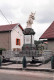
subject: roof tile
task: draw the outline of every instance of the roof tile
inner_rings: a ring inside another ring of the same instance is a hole
[[[5,31],[10,31],[17,25],[22,29],[23,32],[23,29],[21,25],[20,24],[11,24],[9,25],[1,25],[0,28],[0,32]]]
[[[41,39],[45,39],[54,38],[54,20],[51,25],[49,27],[42,35],[40,38]]]

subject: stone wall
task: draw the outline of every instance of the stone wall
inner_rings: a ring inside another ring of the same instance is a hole
[[[50,50],[44,50],[42,55],[44,58],[44,60],[47,60],[51,58],[53,54],[54,53]]]
[[[48,60],[50,60],[53,54],[54,53],[50,50],[44,50],[42,54],[39,53],[39,51],[35,51],[33,50],[29,52],[27,51],[25,52],[24,50],[23,53],[19,51],[4,51],[2,52],[2,56],[6,57],[4,58],[9,58],[11,60],[15,60],[13,59],[18,60],[22,61],[23,56],[26,56],[27,60],[29,58],[30,61],[33,55],[36,59],[40,59],[38,60],[43,62],[43,63]],[[20,60],[20,59],[21,59],[22,60]]]

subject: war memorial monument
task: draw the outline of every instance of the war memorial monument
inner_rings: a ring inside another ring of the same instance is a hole
[[[24,33],[24,44],[22,48],[22,50],[35,50],[36,48],[35,44],[34,43],[34,37],[35,33],[33,29],[32,28],[33,20],[35,20],[35,13],[30,12],[32,13],[29,15],[29,18],[27,22],[27,25],[23,33]]]

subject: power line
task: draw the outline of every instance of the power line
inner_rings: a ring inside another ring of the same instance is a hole
[[[0,11],[3,16],[9,24],[10,24],[10,23],[1,10],[0,8]]]
[[[10,23],[6,17],[3,13],[0,8],[0,11],[3,16],[10,25]],[[15,31],[21,35],[20,33],[16,31],[14,28]],[[11,26],[11,25],[10,26]]]

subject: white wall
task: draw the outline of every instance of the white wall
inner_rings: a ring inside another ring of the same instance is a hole
[[[13,50],[13,48],[20,48],[21,49],[23,45],[24,41],[23,38],[24,36],[22,31],[20,27],[18,25],[15,27],[14,28],[11,32],[11,50]],[[20,45],[16,45],[16,40],[17,38],[20,39],[20,43],[22,43]]]

